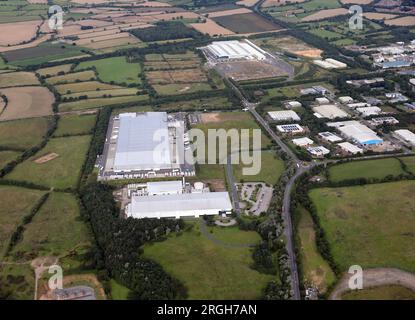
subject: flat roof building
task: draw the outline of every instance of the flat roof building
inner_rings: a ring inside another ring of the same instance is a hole
[[[206,192],[204,193],[194,193],[172,194],[152,196],[141,196],[133,195],[131,199],[131,203],[127,205],[126,210],[127,216],[135,218],[176,218],[193,216],[198,217],[205,215],[216,215],[224,213],[230,213],[232,210],[232,206],[228,192]]]
[[[362,116],[367,117],[365,116],[377,115],[381,113],[382,111],[379,107],[373,106],[371,107],[356,108],[356,111],[360,113]]]
[[[216,59],[225,60],[239,59],[260,60],[265,60],[266,58],[265,54],[266,52],[258,47],[248,40],[239,41],[237,40],[233,40],[229,41],[215,41],[210,44],[206,48]]]
[[[352,97],[348,96],[341,96],[343,97],[339,97],[338,100],[342,103],[352,103],[354,99]]]
[[[349,117],[349,114],[344,111],[335,105],[322,105],[320,106],[314,107],[313,110],[315,113],[319,114],[321,118],[335,119],[336,118],[344,118]]]
[[[195,175],[195,170],[193,164],[186,164],[184,153],[192,151],[184,148],[185,143],[184,140],[185,133],[184,118],[182,114],[169,115],[165,112],[147,112],[145,113],[123,113],[111,119],[107,134],[107,138],[104,147],[104,151],[99,164],[100,170],[99,179],[105,180],[125,178],[141,178],[175,176],[190,176]]]
[[[297,146],[303,147],[308,146],[314,144],[313,140],[307,137],[303,137],[301,138],[293,139],[292,142]]]
[[[377,126],[379,125],[388,124],[392,125],[400,123],[399,122],[396,118],[392,117],[381,117],[377,118],[372,118],[371,121],[372,124]]]
[[[321,138],[321,139],[331,143],[338,142],[343,140],[342,138],[330,132],[322,132],[317,135]]]
[[[329,104],[330,102],[327,98],[323,97],[319,98],[316,98],[315,100],[318,104],[323,105]]]
[[[301,120],[297,113],[291,110],[283,110],[281,111],[272,111],[268,112],[268,114],[273,121],[299,121]]]
[[[304,131],[304,130],[300,125],[296,124],[288,124],[284,125],[280,125],[276,126],[276,127],[279,132],[292,134],[296,134],[303,133]]]
[[[398,130],[394,131],[394,134],[398,139],[411,146],[415,146],[415,134],[412,132],[406,129],[400,129],[402,130]]]
[[[315,147],[308,147],[307,150],[312,156],[317,157],[323,157],[331,152],[330,151],[330,150],[322,146],[319,146]]]
[[[351,139],[356,142],[362,145],[373,145],[382,143],[383,141],[374,131],[359,122],[354,120],[349,121],[337,122],[326,124],[330,127],[333,127],[340,131],[345,137]]]
[[[285,104],[286,108],[295,108],[302,107],[302,104],[300,102],[296,101],[287,101]]]
[[[353,154],[363,153],[364,150],[361,148],[348,142],[345,142],[337,144],[342,150],[349,153],[355,155]]]

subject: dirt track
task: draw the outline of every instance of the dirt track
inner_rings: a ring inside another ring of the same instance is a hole
[[[400,285],[408,288],[415,291],[415,274],[404,271],[399,269],[391,268],[377,268],[375,269],[368,269],[364,270],[363,280],[363,284],[364,288],[374,287],[386,285]],[[332,292],[329,297],[330,300],[340,300],[343,293],[349,291],[348,282],[350,275],[346,274],[339,282],[335,288]]]

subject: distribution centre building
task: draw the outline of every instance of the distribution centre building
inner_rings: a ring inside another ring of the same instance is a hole
[[[383,140],[372,130],[366,126],[355,120],[338,122],[331,123],[327,123],[328,127],[333,127],[340,131],[342,135],[362,145],[374,145],[378,144],[383,143]]]

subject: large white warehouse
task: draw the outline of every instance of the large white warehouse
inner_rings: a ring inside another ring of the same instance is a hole
[[[327,125],[335,128],[341,132],[344,136],[362,145],[373,145],[382,143],[383,141],[375,132],[366,126],[357,121],[352,120],[350,121],[345,121],[341,122],[329,123]]]
[[[197,217],[205,215],[216,215],[224,213],[230,213],[232,210],[232,205],[229,196],[227,192],[206,192],[202,193],[193,193],[171,194],[141,196],[133,195],[131,199],[131,203],[127,206],[126,210],[127,216],[135,218],[176,218],[192,216]]]
[[[241,41],[234,40],[230,41],[216,41],[206,47],[207,50],[217,59],[248,59],[265,60],[266,58],[265,54],[266,52],[248,40]]]

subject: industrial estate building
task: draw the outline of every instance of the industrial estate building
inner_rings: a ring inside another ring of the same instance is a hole
[[[354,120],[349,121],[337,122],[326,124],[330,127],[335,127],[341,134],[347,138],[352,139],[353,141],[362,145],[374,145],[382,143],[383,141],[374,131],[359,122]]]
[[[269,117],[274,121],[299,121],[301,120],[297,113],[291,110],[283,110],[281,111],[272,111],[268,112]]]
[[[254,44],[250,41],[246,39],[241,41],[236,40],[228,41],[216,41],[206,47],[207,50],[215,59],[220,60],[249,59],[250,60],[266,60],[266,52]]]
[[[198,217],[208,215],[229,214],[232,210],[232,205],[228,192],[209,192],[209,189],[204,187],[204,183],[196,182],[193,187],[179,180],[177,181],[165,181],[134,185],[133,192],[129,187],[131,202],[126,206],[125,210],[126,216],[136,218],[167,218]]]
[[[327,119],[344,118],[349,117],[349,114],[344,111],[335,105],[327,104],[329,105],[323,105],[312,108],[315,113],[315,116],[319,118],[329,118]]]
[[[195,169],[193,164],[187,164],[185,154],[191,152],[191,149],[187,147],[184,119],[182,114],[168,114],[164,112],[148,112],[146,113],[124,113],[112,118],[110,122],[103,154],[98,161],[98,165],[100,170],[99,179],[105,180],[131,178],[147,178],[173,176],[191,176],[195,175]]]
[[[361,148],[357,146],[352,144],[349,142],[342,142],[344,143],[339,143],[338,146],[344,151],[353,155],[360,153],[363,153],[364,150]]]
[[[303,147],[308,146],[314,144],[314,141],[307,137],[303,137],[301,138],[293,139],[292,141],[294,145],[301,147]]]
[[[322,132],[318,134],[321,139],[326,141],[332,143],[338,142],[343,140],[342,138],[330,132]]]
[[[412,132],[406,129],[400,129],[402,130],[398,130],[394,131],[394,135],[400,140],[404,142],[406,144],[410,146],[415,146],[415,134]]]
[[[276,126],[277,130],[282,133],[292,134],[296,134],[303,133],[304,131],[304,130],[300,125],[296,124],[287,124],[283,125],[280,125]]]

